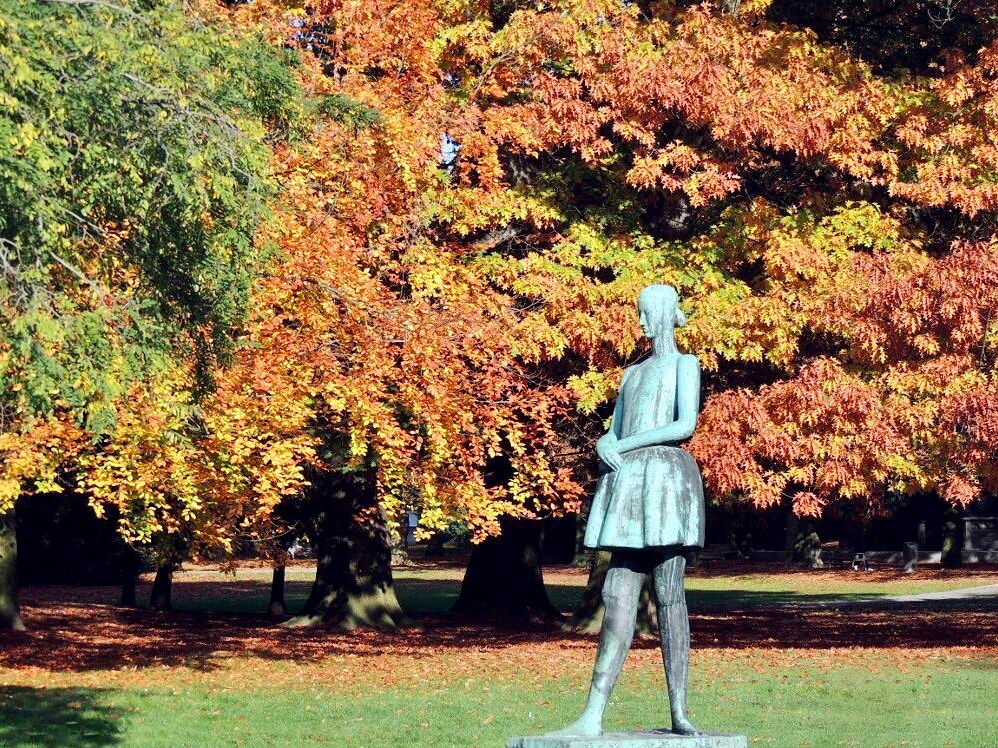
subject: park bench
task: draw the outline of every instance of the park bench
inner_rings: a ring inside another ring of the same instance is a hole
[[[821,543],[821,558],[827,566],[834,566],[840,569],[850,566],[855,570],[869,571],[869,561],[864,553],[856,553],[853,549],[837,540],[827,543]]]

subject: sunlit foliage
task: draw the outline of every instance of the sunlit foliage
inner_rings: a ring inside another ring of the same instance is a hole
[[[201,8],[213,22],[196,24],[170,4],[114,9],[98,3],[4,5],[0,167],[16,189],[1,193],[5,314],[0,345],[5,431],[84,428],[106,436],[80,458],[81,483],[103,510],[114,507],[129,538],[172,533],[229,548],[238,533],[261,537],[281,499],[303,490],[310,470],[371,470],[387,515],[419,508],[426,530],[460,519],[480,538],[497,530],[500,515],[530,516],[577,509],[593,464],[586,460],[624,366],[644,354],[632,306],[643,284],[662,281],[678,287],[691,320],[680,342],[699,356],[707,373],[705,410],[691,445],[713,494],[815,516],[843,501],[877,512],[889,495],[935,490],[956,506],[997,488],[998,396],[994,367],[998,314],[998,131],[997,44],[988,23],[937,45],[930,18],[911,36],[898,36],[873,60],[867,30],[851,44],[838,26],[863,10],[852,4],[832,19],[800,2],[623,3],[607,0],[489,3],[470,0],[319,0],[306,4],[262,0]],[[51,481],[55,467],[8,437],[6,501],[32,480]],[[231,353],[210,395],[205,374]],[[69,76],[52,72],[61,54]]]
[[[248,294],[268,248],[254,237],[274,191],[269,175],[270,140],[286,132],[299,112],[299,90],[286,55],[250,34],[236,34],[172,2],[75,3],[57,2],[22,3],[0,2],[0,512],[6,512],[21,494],[60,490],[65,476],[77,471],[97,510],[114,503],[126,538],[142,540],[192,518],[204,503],[205,473],[196,471],[190,456],[203,452],[202,426],[213,419],[199,415],[199,400],[210,386],[213,369],[231,357],[233,331],[244,319]],[[237,465],[243,457],[228,443],[220,460]]]

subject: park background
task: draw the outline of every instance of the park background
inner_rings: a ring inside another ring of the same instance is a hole
[[[691,705],[695,721],[769,745],[998,746],[993,700],[998,648],[995,597],[947,592],[994,583],[998,502],[998,239],[998,16],[988,0],[637,2],[314,1],[0,0],[0,743],[14,745],[487,745],[566,722],[581,703],[600,615],[597,592],[606,559],[586,557],[578,543],[597,469],[592,445],[605,428],[622,370],[648,354],[636,323],[636,293],[649,282],[674,284],[689,319],[678,344],[699,357],[705,381],[698,430],[686,446],[701,466],[708,497],[708,543],[688,581],[695,651]],[[653,638],[639,640],[609,718],[612,727],[650,726],[666,712]]]

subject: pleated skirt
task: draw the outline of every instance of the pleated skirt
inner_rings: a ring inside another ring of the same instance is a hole
[[[702,480],[699,469],[691,455],[678,447],[654,446],[625,453],[621,469],[603,474],[598,482],[585,534],[584,546],[596,549],[634,549],[673,546],[704,546],[704,501]]]

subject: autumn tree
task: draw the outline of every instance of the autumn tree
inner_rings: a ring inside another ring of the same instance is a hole
[[[379,113],[377,127],[360,126],[343,117],[303,171],[327,196],[302,191],[300,216],[319,203],[329,207],[300,234],[303,246],[336,246],[338,251],[311,260],[301,288],[324,276],[325,315],[341,322],[332,338],[296,318],[283,325],[305,339],[351,340],[342,330],[372,330],[398,358],[431,344],[417,388],[438,409],[454,403],[461,441],[488,414],[455,394],[480,381],[466,376],[472,356],[436,356],[451,347],[439,330],[485,330],[481,349],[520,399],[570,391],[576,410],[533,411],[548,457],[581,451],[597,433],[623,366],[642,354],[632,308],[639,288],[652,281],[675,284],[692,314],[682,340],[709,372],[703,419],[692,446],[713,494],[811,516],[844,502],[881,512],[886,493],[937,490],[957,506],[994,486],[993,319],[994,223],[994,34],[986,24],[954,34],[950,43],[926,38],[935,22],[927,16],[913,42],[893,36],[881,60],[869,61],[875,41],[847,38],[856,3],[837,14],[790,3],[745,2],[736,7],[582,1],[549,4],[385,2],[317,2],[291,22],[281,4],[258,3],[239,12],[293,39],[317,59],[316,90],[358,101]],[[352,461],[375,454],[379,503],[394,508],[383,434],[395,433],[399,444],[427,444],[422,434],[403,436],[392,428],[366,432],[328,426],[324,433],[354,434]],[[533,516],[550,503],[505,502],[502,487],[481,502],[487,522],[459,510],[484,536],[496,530],[500,515]],[[430,527],[462,502],[436,504],[431,480],[406,487]],[[592,463],[558,457],[551,463],[583,480]],[[462,373],[453,390],[436,389],[444,360]],[[360,383],[366,348],[355,344],[345,356]],[[884,2],[882,11],[896,25],[914,11]],[[479,488],[492,466],[478,459],[471,478]],[[411,312],[418,338],[394,333]],[[343,185],[356,158],[372,170]],[[396,369],[380,391],[406,392]],[[499,441],[495,457],[520,456]],[[341,181],[322,182],[334,162]],[[362,301],[355,287],[376,293]]]
[[[570,379],[584,405],[599,403],[616,383],[599,369],[632,354],[634,334],[612,334],[639,286],[656,278],[676,284],[694,313],[684,341],[714,373],[701,427],[691,446],[715,495],[734,494],[761,507],[784,503],[799,514],[816,516],[830,503],[855,501],[875,513],[888,492],[938,490],[955,505],[964,505],[994,484],[993,367],[995,245],[993,241],[993,47],[982,50],[973,64],[955,50],[939,68],[879,77],[840,48],[818,44],[813,32],[767,23],[757,8],[732,19],[703,8],[660,8],[657,14],[600,6],[595,17],[524,12],[512,16],[491,53],[498,65],[479,64],[490,78],[469,84],[481,99],[496,90],[478,131],[464,135],[469,179],[480,179],[485,164],[502,179],[525,173],[513,159],[534,161],[535,176],[519,189],[543,198],[551,208],[562,195],[588,220],[567,222],[550,247],[510,246],[483,259],[483,267],[502,287],[532,300],[534,312],[520,339],[532,334],[545,358],[581,353],[593,368]],[[543,148],[576,163],[577,181],[546,193]],[[555,39],[565,51],[563,67],[526,71],[533,48],[550,49]],[[508,107],[517,113],[505,130],[497,110]]]
[[[118,3],[56,2],[0,4],[0,413],[0,627],[19,627],[14,578],[14,507],[19,497],[61,490],[63,470],[83,471],[80,482],[99,511],[111,494],[121,497],[121,532],[132,541],[147,541],[158,531],[169,533],[197,512],[199,500],[182,470],[186,448],[196,436],[198,398],[209,388],[212,371],[232,353],[232,328],[242,320],[249,288],[265,248],[253,239],[269,198],[267,133],[280,130],[294,114],[297,87],[283,55],[252,36],[225,30],[170,2]]]
[[[385,542],[400,512],[418,509],[425,533],[461,520],[479,541],[462,595],[472,609],[500,605],[546,611],[536,536],[517,523],[576,509],[594,465],[589,454],[624,366],[643,354],[632,304],[643,284],[667,281],[678,288],[691,317],[681,339],[707,370],[707,399],[691,448],[714,496],[813,517],[843,504],[882,513],[887,495],[936,490],[956,507],[995,487],[995,379],[996,42],[991,24],[933,16],[945,3],[879,4],[873,14],[888,29],[923,19],[879,47],[866,9],[842,0],[834,12],[791,1],[702,4],[565,0],[549,4],[316,0],[305,8],[264,0],[212,9],[215,23],[195,24],[167,4],[146,10],[64,2],[6,12],[2,41],[23,64],[5,66],[8,183],[28,185],[4,193],[5,319],[3,331],[5,509],[24,491],[55,486],[65,456],[79,452],[80,485],[137,540],[225,554],[240,535],[259,540],[287,530],[278,507],[294,496],[307,510],[321,558],[315,588],[297,623],[392,624],[400,619]],[[518,574],[505,580],[476,572],[476,563]],[[270,50],[280,45],[299,61],[293,72]],[[208,374],[228,359],[209,396]],[[72,76],[51,72],[61,53]]]

